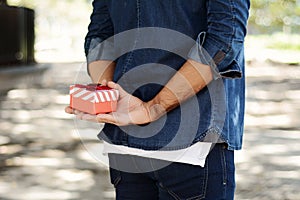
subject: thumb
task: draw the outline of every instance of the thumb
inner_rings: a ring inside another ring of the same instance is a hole
[[[114,89],[118,90],[120,94],[120,96],[127,95],[128,93],[118,84],[111,81],[109,82],[108,82],[107,86]]]
[[[101,81],[101,85],[106,86],[107,86],[107,81],[105,79]]]
[[[68,106],[66,107],[65,108],[65,112],[69,114],[75,114],[74,110],[69,106]]]

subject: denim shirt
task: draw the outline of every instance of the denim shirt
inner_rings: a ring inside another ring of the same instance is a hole
[[[242,1],[224,0],[94,0],[91,20],[85,40],[85,51],[88,62],[99,60],[115,60],[116,66],[113,79],[117,82],[126,90],[142,100],[147,101],[151,100],[162,88],[188,58],[211,66],[214,79],[210,84],[193,97],[165,115],[160,119],[148,125],[119,127],[107,123],[98,136],[110,143],[148,150],[169,150],[185,148],[199,141],[220,142],[227,142],[229,150],[236,150],[241,149],[242,143],[244,120],[245,89],[244,62],[244,40],[250,4],[249,0]],[[164,35],[160,39],[154,35]]]

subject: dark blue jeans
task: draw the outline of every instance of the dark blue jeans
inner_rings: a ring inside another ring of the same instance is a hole
[[[110,171],[111,181],[116,189],[116,198],[119,200],[157,200],[155,199],[166,200],[172,199],[179,200],[194,200],[198,199],[215,200],[230,200],[234,198],[235,182],[234,152],[227,149],[227,144],[216,144],[207,158],[205,166],[203,167],[180,163],[164,161],[134,156],[110,154],[109,157],[111,166]],[[133,170],[141,173],[134,173]],[[115,168],[122,165],[119,169]],[[166,166],[161,169],[160,166]]]

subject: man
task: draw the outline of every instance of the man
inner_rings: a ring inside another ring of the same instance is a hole
[[[234,150],[240,150],[242,143],[245,94],[244,63],[244,54],[243,49],[250,1],[214,0],[155,0],[151,1],[139,0],[94,0],[91,21],[85,43],[85,47],[88,63],[88,71],[93,81],[119,90],[120,96],[116,112],[94,116],[67,107],[66,112],[76,114],[78,118],[106,124],[99,136],[107,145],[106,151],[109,155],[111,180],[116,188],[117,199],[233,199],[235,186],[234,173]],[[193,44],[189,38],[198,41]]]

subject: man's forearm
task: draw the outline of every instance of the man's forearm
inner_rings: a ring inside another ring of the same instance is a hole
[[[113,76],[115,68],[115,62],[106,60],[98,60],[100,61],[96,61],[89,63],[88,67],[90,76],[92,80],[93,83],[100,83],[103,81],[101,80],[111,81],[113,80]]]
[[[197,93],[209,83],[213,79],[211,70],[210,66],[202,64],[192,60],[188,60],[180,69],[170,80],[165,86],[152,100],[148,102],[150,109],[150,114],[153,119],[151,120],[155,120],[165,113],[173,109],[186,100]]]

